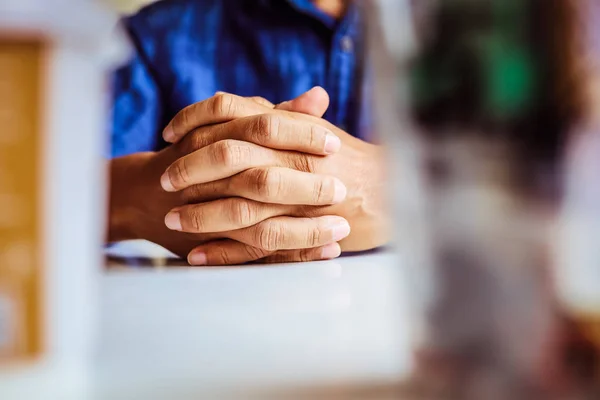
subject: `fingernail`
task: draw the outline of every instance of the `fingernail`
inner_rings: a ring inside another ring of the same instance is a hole
[[[181,221],[179,212],[171,211],[165,217],[165,221],[164,219],[165,224],[169,229],[177,231],[181,231],[182,229]]]
[[[170,192],[176,191],[175,190],[175,189],[171,182],[171,181],[167,171],[161,176],[160,180],[161,186],[165,191]]]
[[[163,139],[168,142],[173,142],[175,139],[175,134],[172,126],[169,124],[163,131]]]
[[[216,96],[217,95],[221,95],[226,93],[222,91],[216,91],[214,95]]]
[[[188,259],[188,263],[191,265],[195,265],[199,266],[208,264],[207,263],[207,257],[205,253],[201,252],[193,252],[189,254]]]
[[[339,222],[337,223],[331,228],[332,232],[332,240],[337,242],[341,240],[349,235],[351,230],[349,224],[345,221],[343,222]]]
[[[333,134],[327,134],[325,138],[325,142],[324,151],[327,154],[332,154],[338,152],[341,147],[341,142],[339,138]]]
[[[343,201],[346,197],[347,193],[347,190],[345,186],[340,180],[336,179],[334,179],[334,192],[333,203],[339,203]]]
[[[336,243],[331,243],[331,244],[324,246],[321,251],[321,257],[323,260],[337,258],[340,254],[341,253],[339,245]]]

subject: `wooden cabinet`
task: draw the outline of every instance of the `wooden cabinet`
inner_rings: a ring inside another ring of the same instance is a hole
[[[38,355],[42,348],[42,289],[43,269],[41,207],[42,198],[41,177],[42,118],[44,45],[40,40],[0,35],[0,361],[27,358]]]

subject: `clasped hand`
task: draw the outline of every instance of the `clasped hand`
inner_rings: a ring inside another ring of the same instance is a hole
[[[381,203],[378,191],[381,181],[380,155],[377,147],[354,138],[320,118],[328,107],[328,96],[322,88],[315,88],[296,99],[276,106],[261,98],[245,98],[225,93],[219,93],[206,100],[187,107],[175,116],[163,132],[164,139],[173,144],[162,151],[148,156],[143,166],[147,199],[138,210],[140,236],[154,241],[187,258],[191,265],[239,264],[260,259],[267,262],[284,261],[305,261],[338,257],[342,250],[362,250],[383,244],[385,233],[381,228]],[[162,226],[151,227],[160,215],[165,217]],[[160,181],[161,190],[149,188]],[[359,235],[351,235],[351,224]]]

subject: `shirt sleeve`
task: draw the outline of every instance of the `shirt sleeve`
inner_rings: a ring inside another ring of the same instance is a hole
[[[132,43],[134,51],[128,63],[115,71],[112,77],[112,100],[111,147],[110,154],[112,158],[139,152],[156,150],[159,140],[162,118],[162,103],[158,86],[141,43],[143,38],[125,19],[124,23]]]

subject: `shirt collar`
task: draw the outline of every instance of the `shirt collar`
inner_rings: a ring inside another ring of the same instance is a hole
[[[317,7],[314,4],[311,0],[287,0],[294,8],[321,21],[327,26],[331,28],[335,27],[336,19],[325,13]]]
[[[332,29],[336,27],[338,21],[315,6],[311,0],[283,0],[298,11],[313,17],[322,22],[326,26]],[[259,5],[271,7],[282,4],[282,0],[258,0]],[[344,19],[351,13],[355,11],[353,2],[350,2],[348,9],[347,14],[343,19]]]

